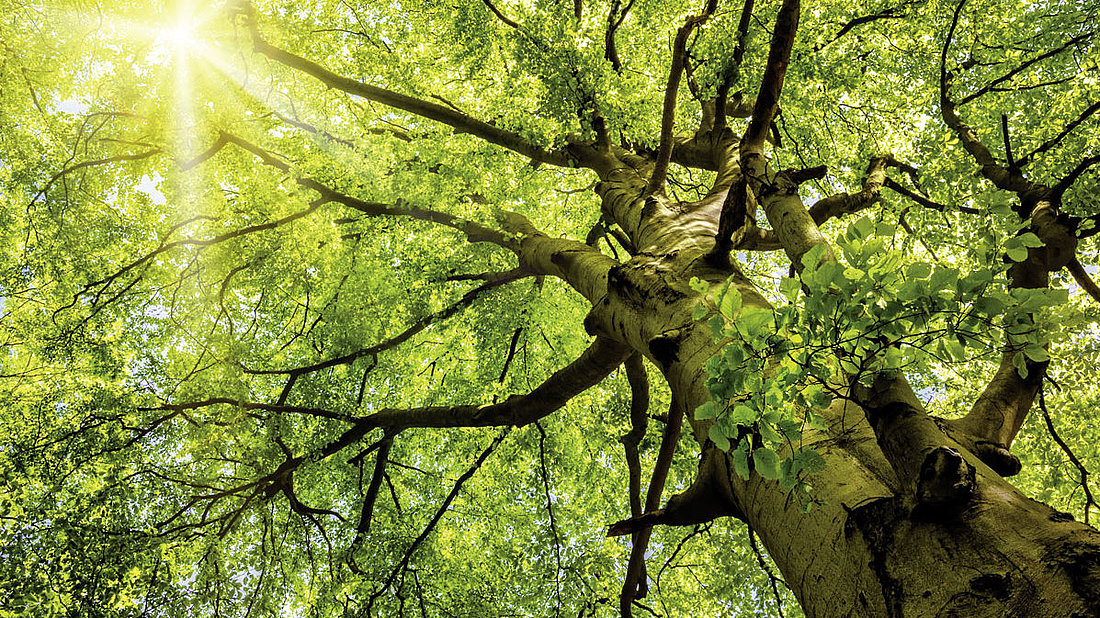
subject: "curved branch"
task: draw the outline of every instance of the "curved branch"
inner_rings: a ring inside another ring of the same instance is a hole
[[[1026,180],[1017,170],[1010,169],[998,163],[989,150],[981,141],[972,128],[963,121],[956,113],[956,103],[950,99],[949,93],[952,76],[947,69],[947,56],[966,0],[960,0],[953,13],[951,25],[941,50],[940,65],[940,97],[941,117],[958,138],[964,148],[980,167],[980,173],[998,188],[1020,194],[1036,191],[1042,191],[1046,188]]]
[[[37,191],[28,204],[28,208],[36,202],[46,194],[52,186],[56,182],[67,174],[86,168],[107,165],[112,163],[141,160],[162,152],[158,147],[150,150],[133,154],[126,154],[116,155],[99,159],[85,161],[67,166],[55,174]]]
[[[1067,269],[1081,288],[1093,298],[1096,302],[1100,302],[1100,288],[1083,267],[1077,258],[1073,258],[1066,266]]]
[[[299,175],[294,179],[298,184],[321,194],[321,202],[336,202],[370,216],[402,216],[430,222],[450,227],[465,234],[470,242],[489,242],[515,251],[515,243],[498,230],[493,229],[476,222],[439,211],[410,205],[400,200],[394,205],[376,202],[367,202],[339,192],[308,176]],[[273,153],[235,135],[224,133],[226,142],[234,144],[252,153],[261,159],[264,164],[289,173],[292,169],[290,165],[276,157]]]
[[[404,410],[398,409],[383,410],[358,419],[358,423],[366,430],[379,427],[395,433],[408,428],[421,427],[443,428],[455,427],[524,426],[542,418],[561,408],[572,398],[601,381],[628,358],[631,350],[623,344],[598,336],[590,347],[571,363],[558,371],[526,395],[514,395],[500,403],[481,405],[435,406]]]
[[[240,365],[243,372],[250,375],[287,375],[294,379],[302,375],[337,366],[349,364],[362,357],[373,356],[402,344],[432,324],[449,318],[468,306],[484,292],[527,275],[518,274],[511,278],[503,278],[487,282],[466,293],[456,302],[438,312],[422,317],[400,333],[383,341],[350,353],[308,365],[289,369],[271,369],[267,370],[253,369]]]
[[[1076,45],[1083,43],[1092,37],[1093,33],[1087,32],[1070,39],[1060,47],[1048,51],[1024,62],[1004,75],[993,80],[975,92],[962,98],[957,104],[964,105],[978,98],[991,91],[997,91],[999,85],[1014,78],[1014,77],[1038,62],[1058,54]]]
[[[688,17],[678,30],[673,43],[672,61],[664,96],[660,140],[655,165],[646,188],[646,194],[653,194],[661,190],[664,185],[674,143],[673,136],[676,102],[679,87],[686,61],[686,43],[688,37],[694,29],[705,24],[717,6],[717,0],[708,0],[702,13]]]
[[[550,150],[534,144],[516,133],[502,129],[459,112],[451,108],[385,89],[373,86],[333,73],[316,63],[270,44],[260,33],[253,9],[249,7],[245,12],[245,24],[250,29],[254,50],[278,63],[312,76],[329,87],[451,126],[457,131],[470,134],[540,162],[566,167],[570,164],[568,153],[558,150]]]

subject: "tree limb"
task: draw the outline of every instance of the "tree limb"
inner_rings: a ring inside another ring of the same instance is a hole
[[[327,86],[345,92],[451,126],[457,131],[470,134],[540,162],[565,167],[569,166],[570,158],[565,151],[551,150],[533,144],[518,134],[500,128],[458,112],[454,109],[367,84],[333,73],[316,63],[272,45],[261,35],[253,8],[249,6],[244,12],[246,25],[250,31],[254,48],[259,53],[279,63],[312,76]]]
[[[1083,267],[1077,258],[1072,258],[1066,267],[1080,287],[1093,298],[1096,302],[1100,302],[1100,288]]]
[[[686,60],[686,43],[688,37],[694,29],[706,23],[717,6],[717,0],[708,0],[703,12],[697,15],[689,16],[678,30],[673,43],[672,61],[664,96],[660,140],[655,165],[646,188],[646,194],[654,194],[663,188],[667,174],[667,170],[672,154],[676,101],[679,87]]]
[[[366,428],[382,428],[395,433],[405,429],[417,427],[459,427],[524,426],[542,418],[562,407],[573,397],[598,383],[625,360],[631,352],[627,346],[611,340],[598,337],[584,353],[570,364],[559,370],[526,395],[514,395],[499,403],[482,405],[434,406],[404,410],[398,409],[385,409],[358,419],[358,423]]]

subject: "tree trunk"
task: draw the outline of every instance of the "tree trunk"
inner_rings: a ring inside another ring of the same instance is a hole
[[[585,321],[589,331],[628,342],[662,369],[703,450],[699,476],[689,490],[668,500],[662,522],[676,524],[698,523],[725,514],[741,518],[756,531],[809,616],[1100,616],[1100,532],[1024,495],[932,423],[925,445],[912,444],[922,479],[936,477],[935,467],[953,464],[973,470],[972,490],[958,509],[918,503],[911,488],[921,479],[900,479],[859,405],[838,398],[825,413],[827,430],[805,435],[805,446],[819,451],[828,463],[824,473],[810,477],[814,497],[822,501],[806,515],[778,484],[753,473],[747,483],[734,472],[728,456],[706,438],[711,421],[695,421],[691,411],[709,399],[705,362],[718,351],[706,324],[691,320],[690,313],[699,298],[687,284],[692,275],[716,284],[732,274],[747,304],[766,305],[766,301],[735,266],[717,267],[703,257],[707,242],[694,242],[693,228],[714,229],[718,196],[658,225],[653,213],[662,210],[661,199],[648,198],[649,230],[630,230],[645,248],[623,266],[612,268],[607,277],[608,293]]]

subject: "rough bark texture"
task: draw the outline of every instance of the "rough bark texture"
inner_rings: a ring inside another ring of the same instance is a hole
[[[1100,532],[1023,495],[980,459],[973,444],[959,444],[940,428],[943,423],[927,415],[902,379],[851,394],[870,409],[838,400],[826,413],[828,429],[806,438],[827,459],[828,471],[813,478],[815,495],[825,503],[803,515],[776,483],[754,475],[745,483],[733,472],[727,457],[705,438],[711,421],[690,422],[703,454],[699,479],[687,493],[671,498],[654,523],[688,524],[731,513],[740,516],[758,533],[809,616],[1092,616],[1100,612]],[[659,196],[639,200],[635,181],[609,174],[600,188],[606,211],[623,225],[640,250],[637,256],[607,271],[607,295],[597,302],[586,324],[590,332],[623,341],[655,363],[666,376],[675,396],[689,412],[707,400],[705,363],[717,350],[705,325],[691,321],[690,311],[699,298],[686,284],[692,275],[716,284],[733,275],[746,304],[766,306],[766,301],[734,265],[720,267],[705,258],[713,245],[724,195],[718,193],[697,204],[669,204]],[[795,258],[821,236],[794,192],[773,192],[774,225],[780,236],[795,235],[788,252]]]
[[[805,435],[805,445],[823,454],[828,469],[813,479],[814,495],[824,503],[804,515],[778,484],[753,473],[746,482],[733,472],[729,458],[706,438],[711,421],[693,420],[690,412],[709,399],[705,362],[718,351],[706,325],[691,319],[700,296],[688,284],[693,276],[716,286],[731,278],[747,306],[768,307],[768,302],[729,258],[729,248],[782,248],[797,269],[809,248],[827,243],[817,226],[827,218],[869,206],[877,197],[890,157],[873,160],[862,192],[807,209],[798,194],[798,181],[817,172],[778,172],[770,168],[764,152],[765,135],[776,113],[799,12],[798,1],[786,0],[776,21],[768,64],[746,133],[739,141],[723,123],[702,126],[694,137],[665,139],[660,159],[608,144],[571,143],[561,152],[530,146],[522,137],[435,105],[333,75],[320,66],[266,44],[252,25],[257,51],[346,92],[430,118],[545,163],[581,165],[597,172],[604,220],[623,231],[634,256],[621,263],[582,243],[546,237],[520,216],[505,216],[501,224],[512,236],[497,238],[465,224],[447,223],[513,251],[524,270],[561,278],[593,304],[584,326],[598,340],[590,350],[532,395],[554,395],[536,411],[547,413],[636,353],[645,356],[664,373],[679,412],[686,411],[701,452],[699,475],[692,487],[652,512],[655,496],[647,496],[647,512],[614,529],[644,543],[649,524],[691,524],[721,516],[739,516],[757,532],[809,616],[1100,616],[1100,532],[1023,495],[1002,478],[1020,469],[1008,449],[1034,399],[1043,367],[1029,365],[1031,381],[1020,379],[1011,366],[1011,351],[968,417],[954,423],[935,418],[925,411],[902,376],[878,376],[870,387],[855,385],[825,413],[826,430]],[[1054,191],[1028,182],[1001,168],[955,112],[943,74],[943,117],[992,183],[1021,197],[1020,213],[1043,239],[1061,235]],[[653,187],[656,168],[669,161],[718,172],[710,192],[697,203],[675,203]],[[510,400],[493,406],[422,410],[423,426],[526,423],[539,418]],[[1045,287],[1049,271],[1071,263],[1072,254],[1034,250],[1010,274],[1014,287]],[[409,411],[394,411],[391,419],[375,415],[376,426],[408,427]],[[772,228],[766,232],[757,229],[750,215],[762,209]],[[342,442],[358,439],[353,428]],[[725,116],[734,113],[723,99]]]

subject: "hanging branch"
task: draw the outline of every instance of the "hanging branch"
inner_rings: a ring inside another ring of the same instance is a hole
[[[777,583],[783,583],[786,587],[786,583],[774,574],[767,564],[759,547],[756,542],[754,530],[748,526],[748,536],[751,548],[757,560],[758,564],[768,578],[771,590],[775,599],[777,612],[780,618],[784,618],[782,600],[779,591]]]
[[[545,447],[546,433],[541,424],[536,421],[535,426],[539,433],[539,451],[540,475],[542,479],[548,514],[550,530],[554,540],[554,545],[556,565],[555,578],[555,592],[559,613],[562,606],[561,591],[561,574],[563,569],[561,551],[561,541],[556,524],[550,488],[550,475],[546,460],[546,452]]]
[[[409,546],[396,567],[392,570],[379,589],[370,595],[366,607],[366,615],[372,615],[371,610],[375,601],[389,589],[398,575],[404,573],[413,555],[419,547],[429,536],[459,493],[464,483],[470,479],[494,450],[507,436],[511,429],[505,429],[479,456],[473,465],[464,473],[460,476],[429,523],[421,533]]]
[[[631,430],[619,438],[624,446],[628,475],[628,486],[631,517],[636,518],[642,515],[641,484],[641,468],[639,452],[639,445],[646,432],[648,423],[649,393],[648,377],[640,354],[635,353],[624,363],[628,382],[631,390],[630,415]],[[621,594],[629,593],[630,599],[620,599],[621,606],[636,598],[642,598],[647,594],[645,567],[643,560],[637,584],[633,589],[628,590],[625,586]],[[640,533],[633,533],[632,538],[632,545],[640,542]]]
[[[1055,429],[1045,403],[1044,389],[1040,387],[1039,392],[1039,405],[1042,412],[1047,429],[1052,438],[1078,471],[1085,499],[1084,510],[1084,521],[1087,525],[1089,521],[1091,508],[1095,507],[1100,508],[1100,504],[1096,502],[1090,488],[1088,480],[1090,473],[1084,465],[1060,436]]]
[[[385,473],[386,466],[393,442],[393,436],[386,435],[378,443],[375,465],[367,491],[364,496],[359,521],[356,528],[356,535],[351,545],[353,549],[358,547],[363,537],[369,534],[375,504]]]
[[[684,411],[675,398],[671,403],[668,422],[666,425],[646,496],[645,513],[659,513],[662,493],[666,483],[681,431]],[[644,571],[645,554],[652,531],[651,525],[660,522],[654,521],[639,530],[627,530],[626,533],[636,533],[636,539],[633,543],[627,568],[627,572],[620,597],[620,612],[624,618],[631,617],[631,604],[634,600]],[[613,526],[608,532],[609,536],[620,534]]]

